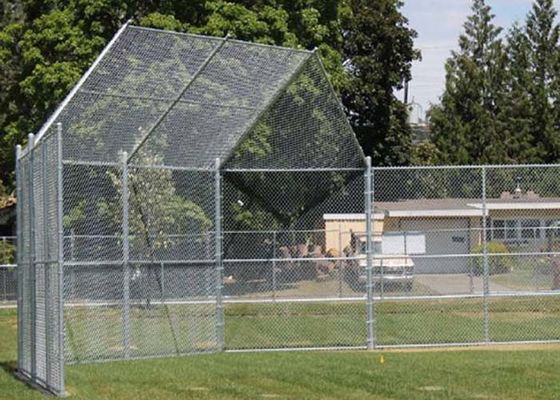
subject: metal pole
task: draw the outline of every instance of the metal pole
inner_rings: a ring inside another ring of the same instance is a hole
[[[483,259],[483,316],[484,338],[485,343],[490,341],[489,322],[489,303],[488,305],[489,297],[489,265],[488,254],[487,231],[487,209],[486,186],[486,168],[482,166],[482,229]]]
[[[2,274],[2,295],[1,300],[6,301],[8,300],[7,285],[7,278],[6,276],[8,272],[7,266],[6,268],[2,268],[1,272]],[[3,249],[6,249],[7,244],[5,235],[2,237]],[[17,208],[17,202],[16,204],[16,210]],[[16,174],[17,176],[17,171]],[[16,218],[17,220],[17,215]]]
[[[70,229],[70,257],[71,261],[76,261],[76,242],[75,233],[74,228]],[[70,271],[70,298],[75,298],[76,288],[76,283],[75,274],[76,276],[75,268],[71,268]]]
[[[375,324],[375,317],[373,299],[373,243],[372,239],[373,233],[372,219],[373,215],[373,188],[372,175],[371,158],[367,156],[366,160],[365,183],[365,206],[366,228],[366,253],[367,261],[366,272],[367,280],[366,284],[367,298],[367,346],[368,350],[374,350],[376,345]]]
[[[16,145],[16,196],[17,200],[16,207],[16,230],[17,240],[16,244],[17,248],[16,255],[17,271],[16,269],[17,279],[17,322],[18,326],[17,347],[18,356],[17,367],[19,371],[23,371],[23,329],[23,274],[24,266],[22,261],[23,257],[22,242],[22,215],[23,201],[22,190],[23,178],[21,174],[21,164],[20,159],[22,150],[21,145]]]
[[[220,166],[220,159],[216,157],[215,164],[215,251],[216,273],[216,307],[217,319],[216,323],[217,337],[217,342],[219,351],[223,351],[225,347],[224,338],[225,321],[224,321],[223,290],[223,265],[222,242],[222,205],[221,207],[222,194]]]
[[[164,264],[162,261],[160,264],[161,270],[160,274],[161,278],[161,294],[162,304],[165,300],[165,283],[164,268]]]
[[[338,290],[339,298],[343,297],[342,296],[342,283],[343,275],[344,271],[343,270],[345,264],[346,263],[341,261],[337,261],[338,265]],[[339,252],[338,257],[342,257],[343,255],[342,240],[342,236],[341,225],[339,222],[338,227],[338,246]]]
[[[274,301],[276,298],[276,289],[277,285],[276,276],[276,246],[277,244],[276,231],[273,231],[272,236],[273,234],[272,247],[273,245],[272,258],[273,256],[272,265],[272,276],[273,296]]]
[[[51,260],[49,248],[49,236],[47,220],[48,210],[47,197],[48,193],[47,178],[48,169],[46,156],[49,145],[45,141],[41,147],[41,171],[40,171],[42,187],[42,214],[43,220],[41,221],[43,226],[42,240],[43,274],[43,278],[44,302],[43,306],[44,318],[45,345],[46,349],[45,356],[45,371],[47,386],[51,386],[52,382],[51,371],[51,355],[49,349],[52,338],[51,331],[49,327],[52,323],[49,317],[49,313],[50,303],[49,298],[50,294],[49,270],[53,266],[46,263],[45,260]]]
[[[7,268],[3,268],[1,269],[2,279],[2,295],[0,299],[0,300],[5,301],[7,301],[7,284],[6,280]]]
[[[127,152],[122,152],[122,195],[123,219],[122,223],[123,263],[123,340],[124,358],[130,358],[130,281],[129,258],[129,201],[128,178],[128,168],[127,161],[128,157]]]
[[[30,238],[29,247],[30,277],[30,287],[29,287],[31,296],[30,303],[30,329],[31,365],[31,377],[32,381],[36,381],[37,368],[36,361],[36,291],[35,252],[35,233],[34,200],[34,136],[31,132],[28,137],[29,159],[29,200],[28,204],[29,208]]]
[[[64,394],[65,390],[64,357],[64,241],[63,210],[63,201],[64,197],[63,186],[63,166],[62,161],[63,157],[62,150],[62,125],[57,122],[57,211],[58,245],[57,257],[58,265],[58,350],[59,352],[58,365],[60,377],[60,384],[59,388],[60,394]]]

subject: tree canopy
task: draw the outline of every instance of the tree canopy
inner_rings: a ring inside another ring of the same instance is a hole
[[[432,142],[437,148],[436,162],[458,164],[499,163],[555,163],[560,161],[560,27],[557,22],[557,13],[553,0],[535,0],[523,24],[515,23],[505,34],[494,23],[494,16],[486,0],[473,0],[471,14],[464,25],[464,32],[459,39],[459,50],[452,53],[446,64],[446,85],[440,103],[431,109]]]
[[[136,25],[211,35],[223,36],[227,33],[234,38],[261,43],[310,49],[317,48],[335,89],[343,95],[344,103],[366,154],[374,155],[378,163],[406,163],[411,131],[407,128],[404,107],[393,95],[393,90],[410,77],[410,63],[419,55],[413,48],[414,33],[400,12],[401,0],[380,0],[375,2],[351,0],[235,0],[194,0],[187,2],[160,0],[141,1],[135,0],[8,0],[3,6],[0,16],[0,83],[0,180],[10,191],[13,187],[14,146],[24,142],[28,132],[36,131],[96,57],[121,25],[130,18]]]

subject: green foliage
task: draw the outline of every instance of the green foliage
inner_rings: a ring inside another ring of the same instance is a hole
[[[412,61],[419,58],[420,54],[413,48],[413,40],[417,33],[409,28],[407,19],[401,14],[399,9],[403,3],[396,0],[384,0],[372,2],[368,0],[349,0],[350,11],[344,21],[344,27],[346,31],[344,46],[344,55],[348,62],[348,83],[342,90],[344,104],[350,112],[351,121],[365,153],[372,156],[374,164],[389,165],[400,165],[409,163],[411,140],[411,131],[406,121],[407,113],[404,105],[395,98],[394,91],[401,88],[403,82],[411,79],[410,70]]]
[[[13,185],[14,148],[17,143],[25,143],[27,133],[36,131],[90,64],[120,25],[130,18],[142,26],[222,36],[228,33],[235,38],[263,43],[310,49],[317,48],[336,90],[345,93],[345,105],[350,113],[361,116],[354,123],[367,152],[400,154],[383,156],[384,162],[405,163],[408,135],[405,118],[392,93],[410,73],[410,61],[418,55],[411,48],[415,33],[406,27],[407,22],[399,11],[401,1],[387,0],[375,2],[373,7],[365,1],[331,0],[308,0],[304,1],[280,0],[247,1],[197,0],[186,2],[172,2],[125,0],[75,0],[53,1],[28,0],[24,2],[8,0],[0,10],[0,87],[0,179],[10,190]],[[357,67],[370,65],[366,74],[357,74],[355,69],[343,67],[345,59]]]
[[[523,26],[515,23],[502,41],[500,34],[502,29],[493,24],[491,9],[486,0],[474,0],[471,15],[465,24],[465,32],[459,39],[460,50],[453,53],[446,65],[446,87],[440,104],[430,111],[433,134],[432,141],[440,151],[439,162],[450,164],[502,163],[554,163],[560,161],[560,65],[559,48],[560,28],[556,21],[557,14],[552,0],[535,0]]]
[[[505,244],[501,242],[495,242],[491,241],[487,243],[487,252],[489,255],[488,259],[489,273],[491,275],[508,273],[512,271],[515,265],[515,257],[508,254],[509,250]],[[484,257],[478,256],[471,259],[473,273],[476,275],[482,275],[484,272]],[[481,244],[476,246],[472,250],[472,254],[482,254],[485,247]],[[500,254],[498,255],[491,255],[493,254]]]
[[[501,163],[508,162],[507,154],[504,154],[504,141],[500,136],[501,132],[497,124],[501,96],[505,85],[503,44],[500,38],[501,29],[493,24],[494,15],[485,0],[473,0],[472,13],[464,24],[464,32],[459,39],[459,50],[453,52],[446,64],[446,85],[441,104],[432,109],[431,116],[434,143],[440,151],[441,162],[448,164],[491,163]]]
[[[15,264],[16,262],[15,255],[16,257],[16,246],[13,244],[8,242],[0,241],[0,264]]]
[[[528,63],[528,71],[531,78],[527,83],[526,89],[530,102],[531,131],[533,144],[543,162],[560,162],[559,112],[560,108],[557,104],[560,100],[559,83],[560,78],[559,74],[560,62],[559,54],[560,27],[556,22],[557,12],[554,5],[553,0],[536,0],[527,18],[524,33],[526,44],[525,50]]]
[[[152,256],[154,251],[159,248],[166,248],[174,243],[171,235],[179,233],[190,233],[195,232],[202,235],[211,227],[212,223],[201,206],[194,201],[179,194],[176,189],[172,171],[168,169],[148,168],[131,168],[128,173],[129,207],[129,229],[134,241],[142,248],[146,249],[146,257]],[[112,199],[100,198],[98,204],[99,217],[112,220],[118,227],[121,223],[122,214],[121,202],[123,191],[121,175],[110,170],[107,173],[116,194]],[[162,163],[162,158],[157,151],[158,146],[140,148],[135,159],[141,165],[158,165]],[[165,146],[165,138],[160,138],[160,146]]]
[[[439,149],[431,142],[424,142],[413,145],[411,149],[411,154],[410,163],[413,165],[436,165],[440,157],[441,157]]]
[[[86,201],[84,199],[77,201],[77,204],[70,209],[63,217],[63,226],[68,229],[78,226],[83,223],[86,217],[85,210],[86,205]]]

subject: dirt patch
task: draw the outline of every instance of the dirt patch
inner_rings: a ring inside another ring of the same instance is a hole
[[[441,391],[445,390],[445,388],[441,386],[426,386],[422,387],[419,387],[418,390],[422,391],[433,392],[437,391]]]

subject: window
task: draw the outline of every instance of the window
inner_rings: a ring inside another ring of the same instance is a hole
[[[506,239],[512,239],[514,240],[518,238],[518,221],[514,220],[509,220],[505,221],[506,232],[505,233]]]
[[[541,239],[543,235],[541,232],[541,220],[537,219],[523,219],[515,220],[492,220],[492,240],[504,240],[510,242],[534,240]],[[560,225],[556,234],[560,237]],[[548,226],[554,221],[548,221],[546,226]]]
[[[558,220],[550,220],[546,221],[546,231],[545,236],[548,238],[560,238],[560,221]]]
[[[505,237],[505,221],[501,220],[495,220],[494,222],[493,220],[492,237],[494,239],[498,239],[498,240],[506,238]]]
[[[540,221],[531,219],[532,220],[521,220],[521,239],[535,239],[540,238]]]

